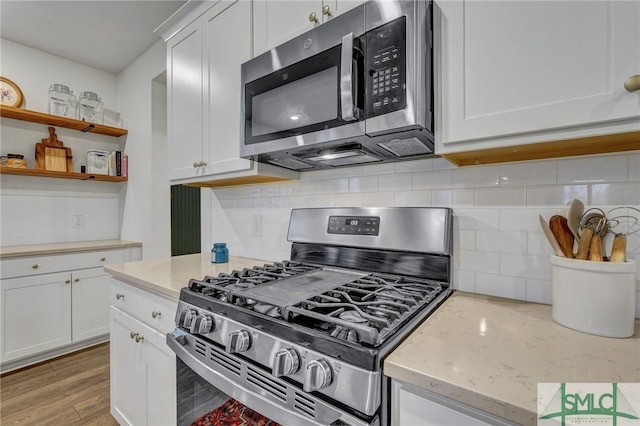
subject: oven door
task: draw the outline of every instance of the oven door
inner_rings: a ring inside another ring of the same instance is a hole
[[[242,78],[243,114],[241,156],[249,157],[340,140],[355,139],[365,136],[364,113],[365,70],[364,23],[363,8],[357,8],[358,19],[351,19],[352,12],[347,13],[344,19],[329,22],[247,62],[241,66]]]
[[[227,424],[222,422],[220,416],[225,416],[231,420],[252,419],[256,425],[260,419],[266,426],[286,425],[309,426],[333,425],[352,426],[379,426],[379,417],[375,416],[366,420],[355,416],[310,393],[305,392],[278,378],[273,376],[267,371],[233,354],[229,354],[216,345],[187,333],[179,328],[167,335],[167,344],[176,353],[177,371],[177,398],[178,426],[191,425],[212,425]],[[235,424],[229,420],[228,424]]]

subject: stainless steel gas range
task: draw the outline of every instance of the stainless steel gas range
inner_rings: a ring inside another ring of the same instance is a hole
[[[383,359],[451,293],[452,211],[446,208],[320,208],[292,210],[287,239],[292,242],[291,259],[211,277],[193,279],[181,291],[176,317],[176,329],[167,335],[168,344],[178,357],[178,424],[190,424],[204,411],[231,397],[272,421],[285,425],[388,425],[389,381],[383,374]],[[199,403],[184,403],[189,397]],[[185,370],[189,379],[180,379]]]

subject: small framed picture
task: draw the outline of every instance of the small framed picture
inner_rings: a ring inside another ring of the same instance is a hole
[[[19,87],[15,83],[8,79],[0,76],[0,104],[4,106],[16,107],[18,108],[22,106],[23,102],[23,95]]]

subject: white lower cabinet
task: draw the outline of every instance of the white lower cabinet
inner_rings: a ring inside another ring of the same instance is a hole
[[[106,262],[136,260],[140,259],[140,248],[129,249],[7,259],[1,261],[2,279],[0,285],[1,303],[0,324],[0,350],[1,368],[3,372],[22,367],[108,339],[109,329],[109,276],[100,265]]]
[[[487,413],[434,393],[392,378],[391,426],[469,426],[492,425],[516,425]]]
[[[166,333],[173,328],[173,319],[178,303],[167,299],[114,279],[111,285],[110,327],[111,343],[110,352],[111,414],[121,425],[142,426],[171,426],[176,424],[177,417],[176,384],[176,356],[166,344]]]

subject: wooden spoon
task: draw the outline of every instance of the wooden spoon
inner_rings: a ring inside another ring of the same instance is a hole
[[[571,202],[567,216],[567,223],[569,228],[574,236],[576,241],[580,239],[579,231],[580,221],[584,212],[584,205],[579,199],[575,199]]]
[[[574,258],[573,253],[574,237],[567,224],[567,220],[564,216],[558,215],[553,215],[549,221],[549,226],[562,250],[566,258]]]
[[[614,238],[613,243],[610,260],[612,262],[626,262],[626,236],[621,234],[617,234]]]
[[[554,251],[557,256],[561,257],[565,257],[564,253],[557,240],[550,228],[545,219],[540,214],[539,219],[543,231],[547,239]]]

